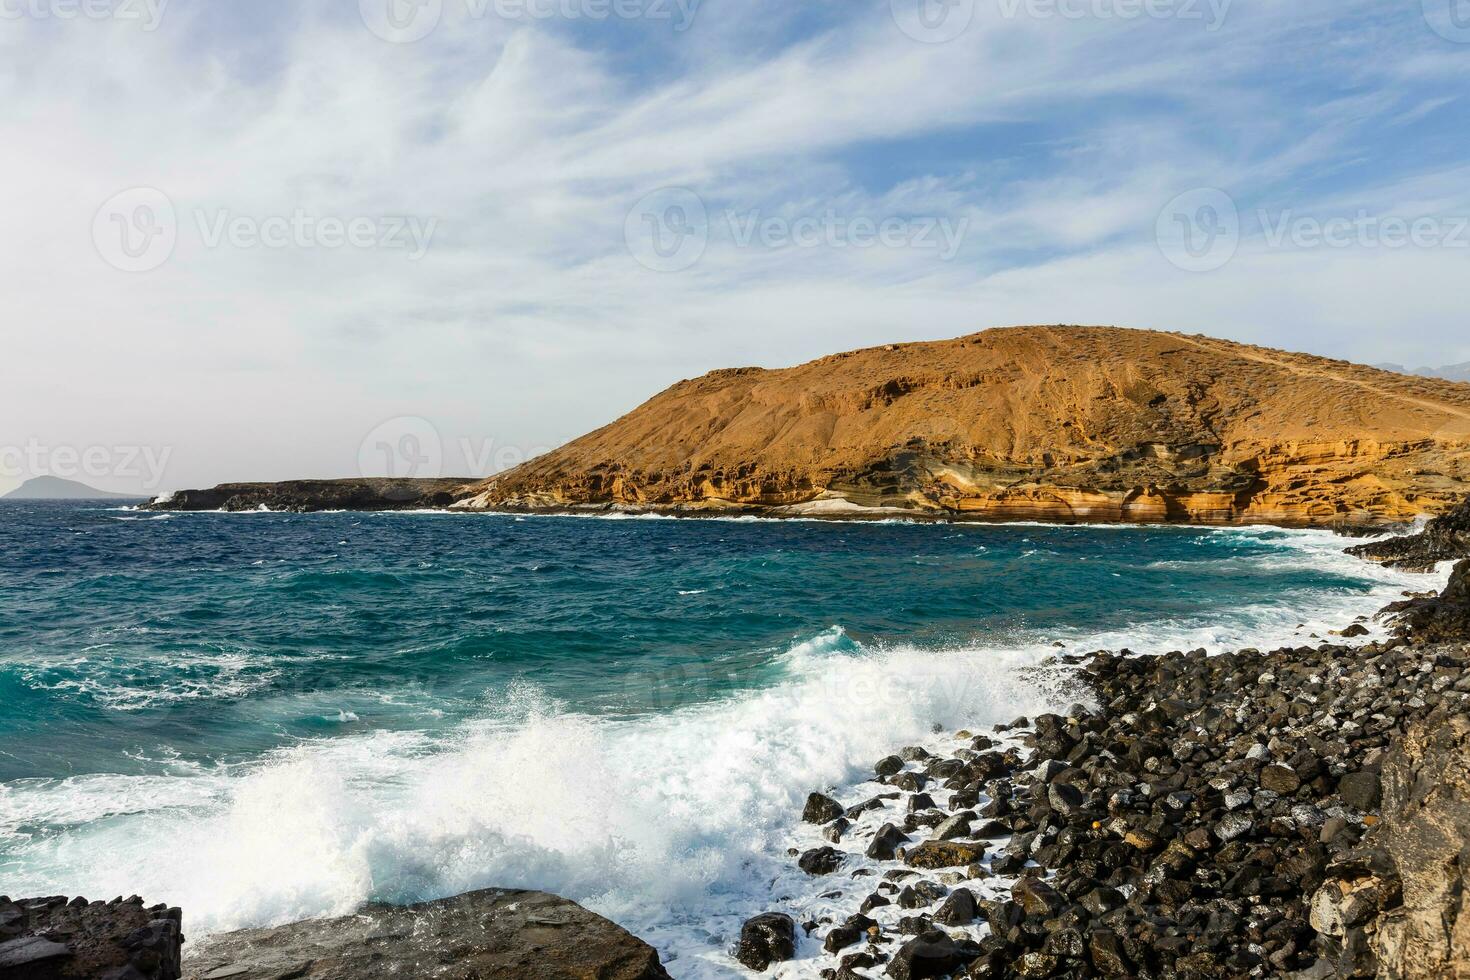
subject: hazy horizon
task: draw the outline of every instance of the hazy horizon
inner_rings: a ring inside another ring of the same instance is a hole
[[[1465,158],[1470,33],[1450,0],[1423,0],[1390,10],[1367,0],[1306,0],[1288,7],[1255,0],[865,0],[795,4],[752,0],[388,0],[207,6],[190,0],[19,0],[0,9],[0,135],[12,233],[0,248],[7,276],[0,383],[0,493],[47,473],[110,491],[152,493],[229,481],[374,475],[408,461],[449,476],[495,471],[606,423],[677,380],[731,365],[784,366],[855,347],[952,337],[1009,324],[1090,323],[1197,333],[1374,364],[1446,366],[1470,361],[1461,291],[1470,245],[1470,167]]]

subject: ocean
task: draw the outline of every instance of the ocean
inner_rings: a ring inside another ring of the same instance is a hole
[[[1078,696],[1049,660],[1102,648],[1151,652],[1310,643],[1412,590],[1438,587],[1442,578],[1386,570],[1341,554],[1351,540],[1318,530],[615,518],[439,514],[151,514],[95,503],[0,503],[0,894],[140,895],[184,908],[187,936],[350,911],[365,900],[418,901],[485,887],[530,887],[571,897],[653,943],[678,978],[734,977],[726,951],[745,917],[768,909],[817,910],[830,883],[792,872],[806,793],[861,784],[877,758],[934,736],[1064,707]]]

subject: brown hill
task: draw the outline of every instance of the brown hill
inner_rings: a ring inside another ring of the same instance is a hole
[[[756,509],[785,514],[855,512],[863,508],[897,508],[958,516],[1095,520],[1248,521],[1313,524],[1362,519],[1399,519],[1442,511],[1470,489],[1470,384],[1407,376],[1339,361],[1195,336],[1115,328],[1058,326],[997,329],[950,341],[894,345],[834,355],[789,369],[728,369],[676,384],[618,421],[473,488],[457,506],[475,509],[557,509],[607,505],[656,510]]]

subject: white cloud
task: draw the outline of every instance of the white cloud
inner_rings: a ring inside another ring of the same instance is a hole
[[[360,439],[393,414],[431,417],[452,443],[462,436],[530,447],[551,444],[599,424],[676,379],[730,363],[784,364],[859,344],[947,336],[1010,322],[1104,322],[1199,331],[1374,360],[1438,363],[1470,359],[1452,302],[1463,254],[1257,254],[1251,241],[1224,271],[1195,277],[1166,264],[1150,240],[1159,208],[1192,186],[1227,186],[1246,210],[1262,205],[1459,207],[1463,172],[1431,167],[1362,184],[1313,180],[1372,150],[1373,122],[1453,111],[1441,86],[1454,53],[1430,35],[1408,71],[1353,61],[1374,45],[1408,54],[1420,43],[1409,25],[1371,21],[1318,52],[1290,80],[1329,87],[1332,95],[1304,96],[1279,83],[1304,31],[1328,36],[1370,3],[1235,4],[1224,29],[1213,34],[1180,24],[983,19],[948,45],[915,44],[893,26],[886,2],[815,7],[817,26],[798,36],[791,4],[707,5],[684,36],[659,23],[592,30],[451,16],[418,44],[388,45],[327,4],[231,34],[210,9],[174,0],[156,33],[117,23],[0,22],[1,181],[11,232],[0,241],[5,280],[0,368],[0,443],[136,443],[174,447],[168,485],[353,473]],[[962,251],[949,263],[922,249],[740,248],[717,232],[698,266],[664,275],[641,268],[623,248],[628,208],[664,184],[696,188],[718,224],[725,209],[768,216],[927,217],[967,223]],[[413,262],[401,250],[208,247],[198,221],[298,215],[347,219],[406,215],[438,221],[428,254]],[[89,234],[97,207],[119,190],[143,184],[166,191],[180,216],[178,248],[159,270],[126,275],[103,262]],[[1354,95],[1326,83],[1347,65],[1365,88]]]

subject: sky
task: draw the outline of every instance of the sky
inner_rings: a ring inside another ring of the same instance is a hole
[[[46,472],[109,490],[149,493],[226,482],[348,475],[488,475],[603,424],[676,381],[725,366],[786,366],[839,350],[1034,323],[1112,324],[1205,334],[1366,362],[1433,366],[1470,361],[1470,0],[250,0],[0,0],[0,278],[0,490]]]

